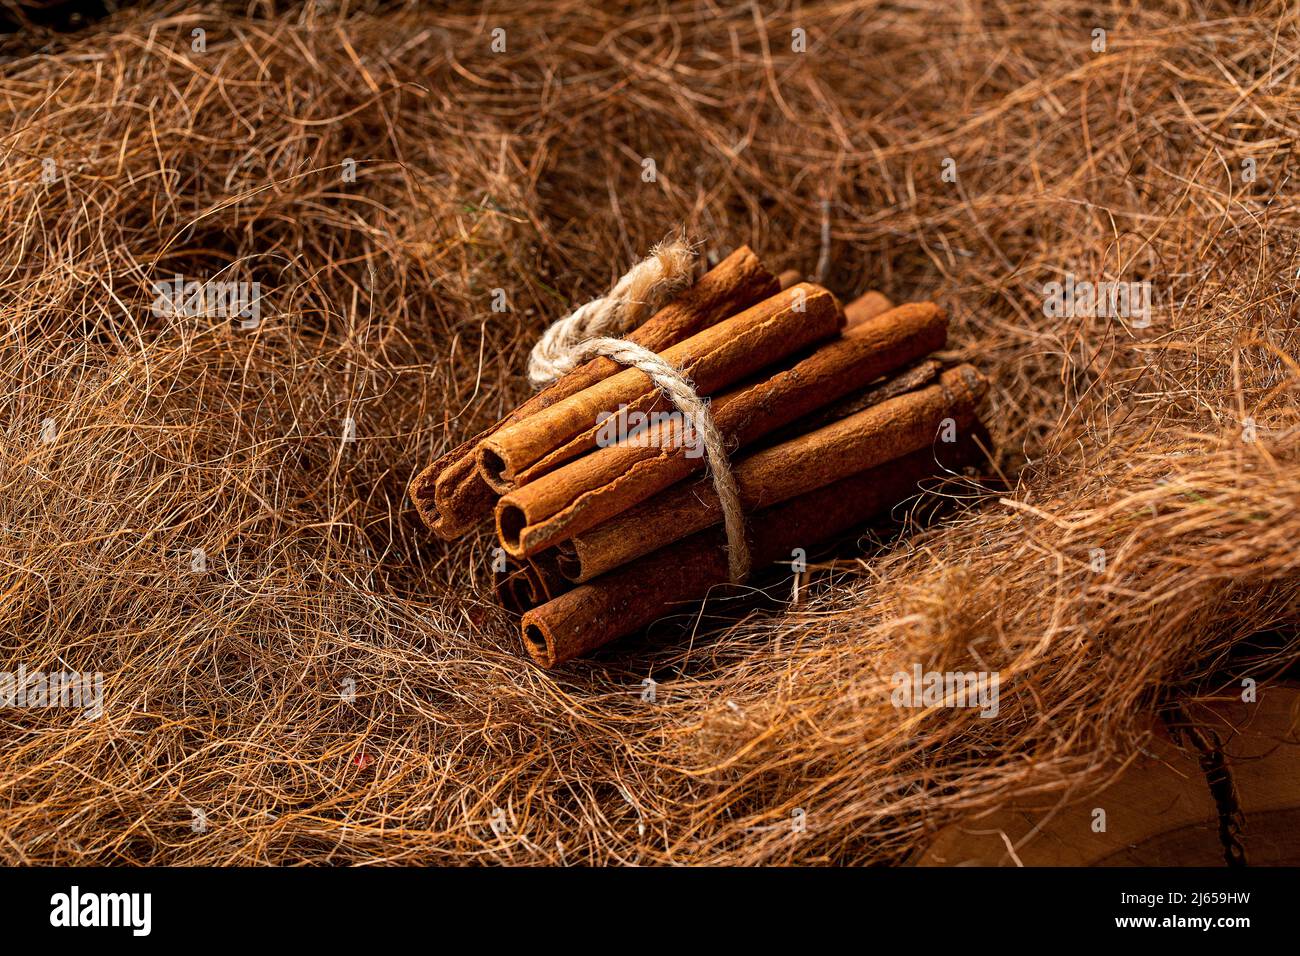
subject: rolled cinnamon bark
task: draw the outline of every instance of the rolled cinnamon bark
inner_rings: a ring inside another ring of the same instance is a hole
[[[933,359],[924,359],[914,364],[880,379],[866,388],[850,394],[810,413],[803,418],[766,435],[755,444],[755,451],[792,439],[894,397],[917,390],[933,383],[942,370],[942,363]]]
[[[833,295],[822,287],[801,283],[659,352],[664,360],[683,371],[701,395],[710,395],[815,343],[834,336],[844,325],[843,310]],[[480,445],[478,464],[489,485],[499,490],[527,484],[596,446],[600,413],[625,415],[671,408],[645,373],[630,367],[520,421],[507,425]]]
[[[715,529],[695,534],[686,541],[623,566],[525,613],[520,624],[528,654],[543,667],[552,667],[589,652],[621,636],[639,631],[683,603],[700,601],[728,583],[729,568],[723,531]],[[757,513],[750,522],[751,548],[755,568],[790,559],[793,547],[807,548],[835,537],[916,493],[919,482],[937,472],[936,453],[943,467],[953,468],[973,458],[977,444],[968,436],[958,443],[923,449]]]
[[[420,517],[431,530],[445,538],[456,538],[490,515],[497,495],[485,482],[477,469],[476,458],[479,444],[503,427],[546,408],[619,371],[621,367],[607,358],[597,358],[575,369],[529,399],[496,424],[457,446],[421,471],[411,482],[410,495]],[[660,351],[778,292],[778,284],[749,247],[743,245],[626,337],[653,351]]]
[[[520,565],[496,575],[495,588],[499,603],[507,610],[520,613],[543,604],[569,589],[571,585],[561,577],[556,569],[544,567],[533,561],[525,561]]]
[[[498,537],[506,552],[517,558],[534,555],[607,521],[704,467],[698,447],[684,442],[670,430],[676,421],[662,427],[651,427],[632,440],[599,449],[511,492],[499,501],[496,509]],[[721,396],[712,405],[714,422],[728,444],[739,448],[786,424],[798,420],[818,408],[866,386],[881,375],[943,346],[946,339],[946,317],[942,310],[930,303],[904,305],[845,330],[845,334],[775,375]]]
[[[516,613],[521,613],[541,603],[533,601],[533,586],[524,567],[516,567],[506,572],[495,574],[494,587],[498,602],[504,609]]]
[[[976,423],[976,408],[988,385],[983,377],[969,364],[946,371],[936,384],[880,402],[842,419],[741,459],[733,468],[742,508],[747,514],[785,501],[946,439],[954,443]],[[556,569],[571,582],[584,582],[723,521],[722,508],[710,481],[680,483],[658,496],[558,545]]]
[[[846,322],[846,328],[851,328],[859,323],[867,321],[894,308],[893,302],[883,294],[877,291],[868,291],[845,306]]]

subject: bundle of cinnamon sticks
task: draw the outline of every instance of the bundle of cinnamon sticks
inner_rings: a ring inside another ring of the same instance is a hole
[[[843,307],[832,293],[789,273],[773,277],[748,247],[734,251],[627,336],[683,371],[699,395],[707,397],[714,423],[724,439],[746,521],[746,543],[754,569],[790,561],[793,552],[834,538],[914,494],[922,480],[972,460],[981,430],[976,413],[987,384],[969,364],[946,369],[930,355],[946,345],[947,315],[933,303],[894,304],[872,292]],[[454,539],[490,519],[509,564],[497,574],[497,592],[504,605],[519,612],[525,647],[538,663],[550,668],[633,632],[730,582],[723,514],[697,434],[643,372],[599,357],[567,373],[487,430],[444,455],[416,475],[409,490],[421,519],[438,535]]]

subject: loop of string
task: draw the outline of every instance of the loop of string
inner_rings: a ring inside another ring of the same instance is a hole
[[[695,253],[683,239],[664,241],[620,278],[608,295],[593,300],[552,324],[532,349],[528,375],[535,386],[543,385],[596,356],[605,356],[619,364],[639,368],[683,416],[687,427],[695,430],[704,447],[706,465],[721,506],[727,543],[729,577],[734,584],[747,578],[751,563],[738,489],[723,439],[714,422],[706,399],[701,398],[686,375],[657,354],[633,342],[603,333],[623,333],[689,282]]]
[[[573,350],[582,342],[600,336],[618,336],[626,333],[651,311],[656,310],[678,291],[690,283],[696,253],[684,239],[672,239],[656,245],[649,255],[621,277],[607,295],[594,299],[553,323],[534,346],[530,356],[528,373],[530,382],[535,388],[540,388],[566,373],[578,364],[573,357]]]

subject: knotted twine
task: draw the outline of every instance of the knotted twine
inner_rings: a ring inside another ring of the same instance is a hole
[[[552,324],[535,345],[530,356],[528,377],[535,388],[543,386],[597,355],[643,371],[702,439],[706,465],[722,509],[727,545],[729,576],[734,584],[747,578],[751,564],[737,484],[729,460],[724,439],[714,423],[707,400],[701,398],[684,372],[653,352],[621,336],[689,283],[696,253],[683,238],[664,240],[617,281],[609,293],[590,301]]]

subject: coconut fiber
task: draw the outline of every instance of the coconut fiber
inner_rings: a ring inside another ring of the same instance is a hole
[[[1025,796],[1064,799],[1112,777],[1167,707],[1276,678],[1297,655],[1300,506],[1300,225],[1294,145],[1300,133],[1300,18],[1291,2],[713,4],[257,2],[123,5],[103,18],[67,23],[43,4],[3,3],[14,28],[0,54],[0,671],[100,673],[103,713],[51,706],[0,707],[0,860],[9,864],[862,863],[905,861],[944,826]],[[875,288],[899,302],[935,300],[952,318],[946,362],[971,362],[991,381],[984,418],[996,452],[979,480],[957,476],[811,562],[793,602],[789,570],[769,569],[773,598],[710,602],[550,673],[533,666],[494,594],[489,530],[449,545],[417,520],[405,489],[418,470],[525,399],[528,351],[547,324],[604,291],[657,240],[681,225],[710,262],[747,243],[774,273],[795,268],[847,300]],[[999,673],[999,710],[894,707],[891,675],[914,668]],[[185,294],[186,283],[256,292],[233,317],[226,296]],[[1124,283],[1120,307],[1089,301],[1088,283]]]

